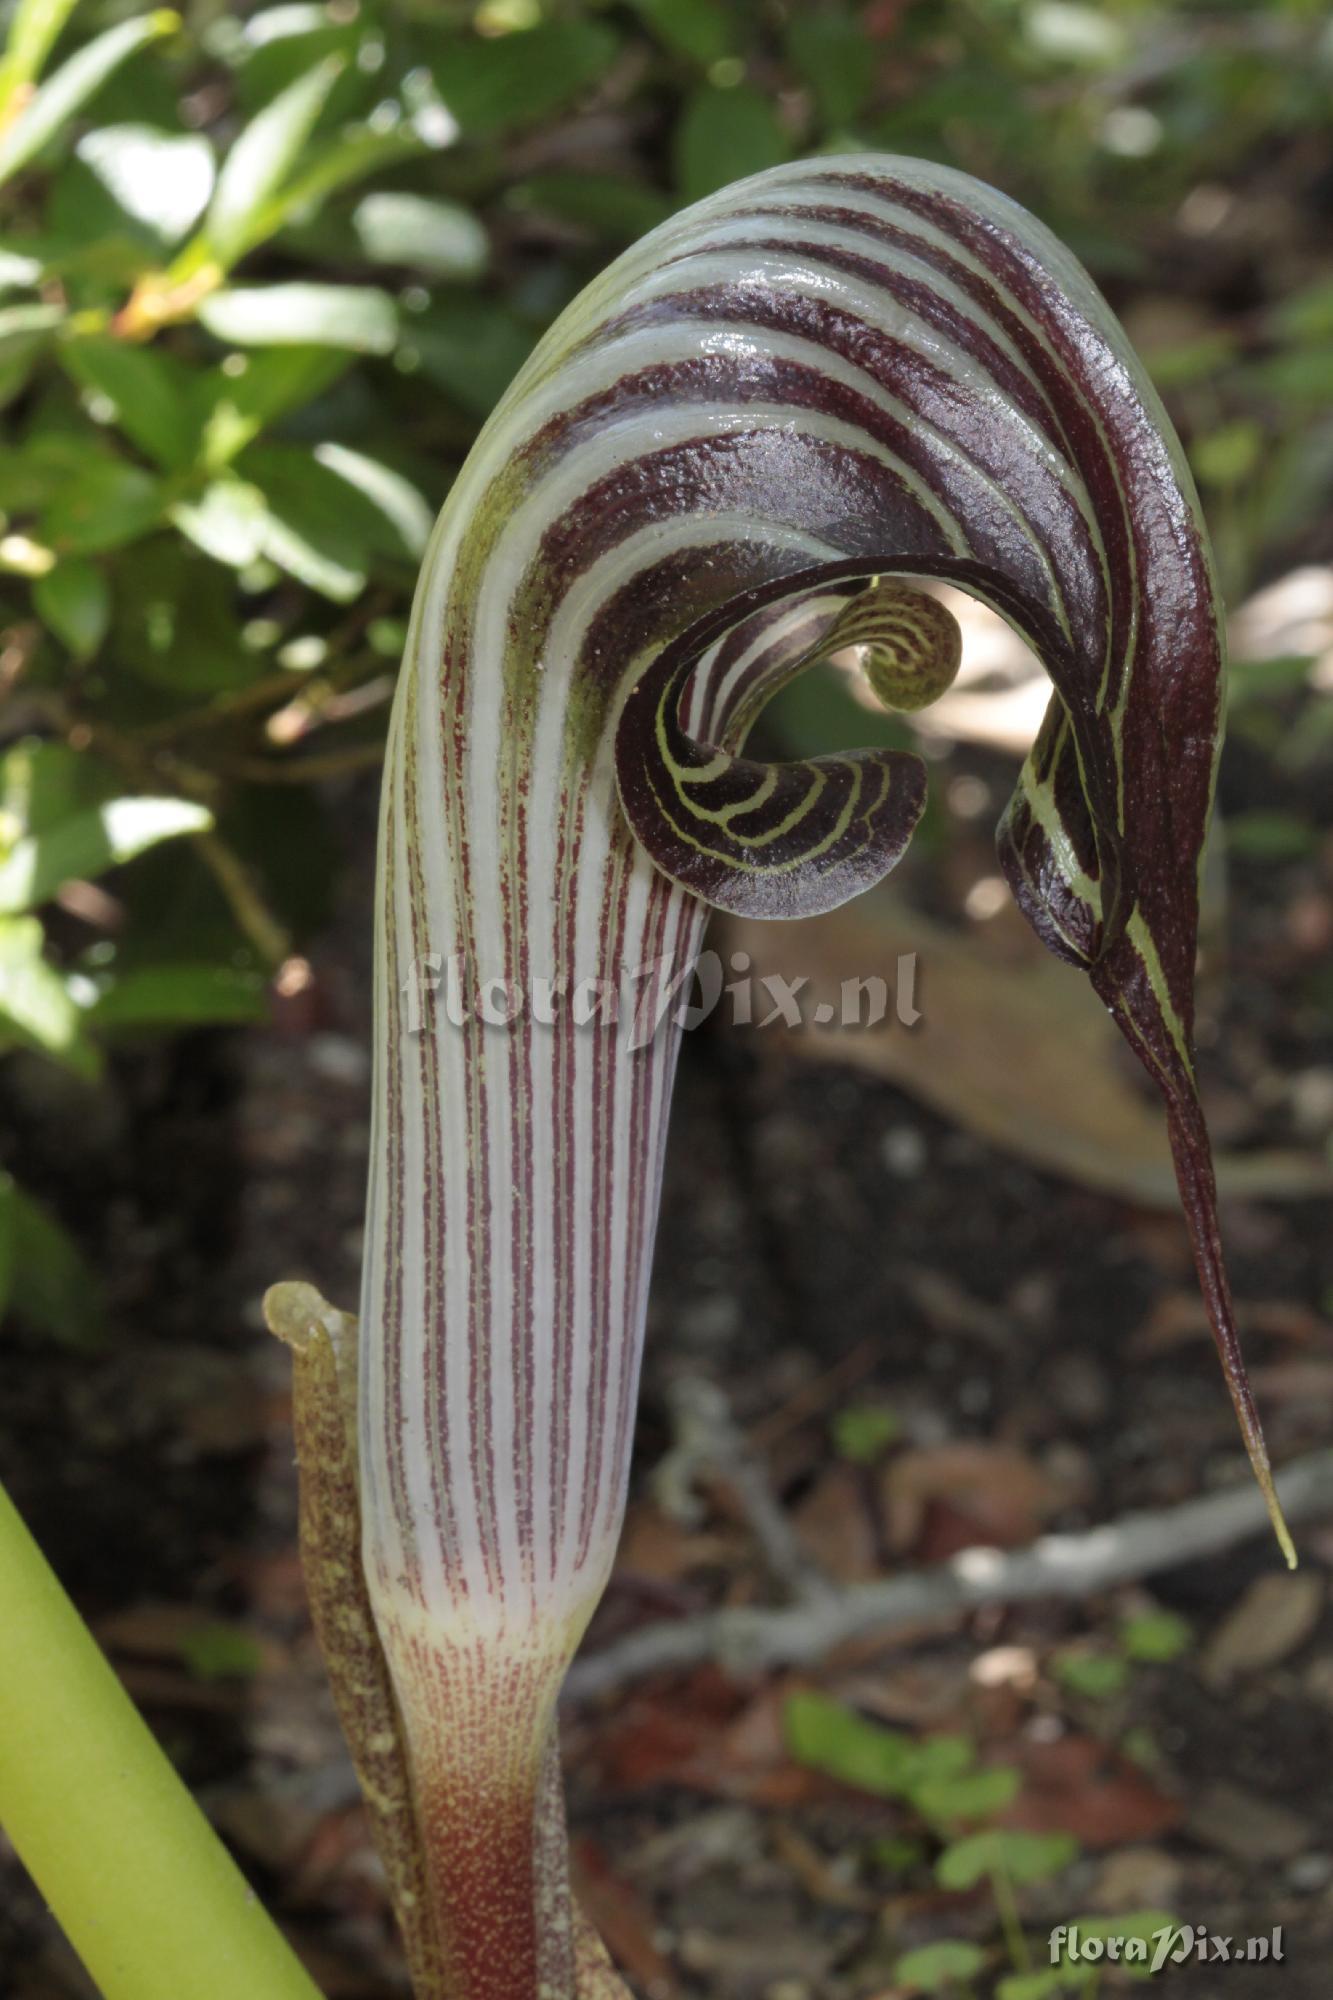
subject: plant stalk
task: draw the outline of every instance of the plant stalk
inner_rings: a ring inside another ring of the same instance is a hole
[[[6,1494],[0,1488],[0,1823],[106,2000],[320,2000],[316,1989],[191,1796],[84,1624]]]

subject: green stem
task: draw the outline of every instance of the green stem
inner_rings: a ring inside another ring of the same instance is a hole
[[[311,2000],[320,2000],[315,1988],[213,1831],[134,1706],[8,1499],[0,1488],[0,1822],[106,2000]]]
[[[1032,1970],[1031,1956],[1008,1871],[1003,1867],[997,1867],[991,1874],[992,1891],[1000,1918],[1007,1950],[1017,1972],[1026,1973]]]

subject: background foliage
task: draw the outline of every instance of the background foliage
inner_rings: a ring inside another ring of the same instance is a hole
[[[348,0],[233,10],[201,0],[177,13],[69,0],[18,0],[0,68],[0,393],[7,429],[0,502],[0,1051],[92,1091],[123,1038],[260,1015],[268,983],[323,913],[331,846],[322,822],[331,777],[375,760],[418,563],[431,520],[480,422],[543,328],[603,263],[675,207],[791,155],[870,146],[947,160],[997,183],[1040,213],[1086,260],[1126,315],[1185,433],[1216,531],[1227,589],[1238,595],[1281,557],[1323,552],[1311,527],[1333,484],[1333,270],[1314,221],[1331,192],[1326,141],[1333,31],[1318,0],[1203,5],[1059,0],[632,0],[632,4]],[[89,1330],[88,1288],[69,1239],[17,1179],[0,1181],[0,1289],[27,1320],[72,1339]],[[1260,690],[1288,687],[1280,661]]]

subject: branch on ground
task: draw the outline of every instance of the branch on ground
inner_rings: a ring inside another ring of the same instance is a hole
[[[1211,1555],[1267,1529],[1268,1519],[1262,1494],[1247,1482],[1170,1508],[1134,1513],[1090,1531],[1047,1535],[1018,1552],[973,1547],[946,1563],[901,1577],[850,1586],[787,1607],[733,1608],[651,1626],[576,1661],[566,1682],[566,1698],[580,1700],[606,1695],[653,1674],[682,1671],[711,1660],[737,1673],[814,1663],[843,1642],[873,1636],[890,1637],[896,1632],[986,1606],[1054,1597],[1074,1599]],[[1333,1449],[1291,1462],[1276,1478],[1284,1513],[1293,1525],[1333,1511]]]

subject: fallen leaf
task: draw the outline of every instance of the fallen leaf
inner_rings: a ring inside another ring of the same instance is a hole
[[[927,1659],[906,1658],[889,1665],[879,1663],[873,1670],[840,1676],[830,1691],[842,1702],[883,1722],[956,1732],[965,1729],[969,1692],[967,1666],[962,1659],[946,1660],[937,1656]]]
[[[1150,1845],[1128,1846],[1108,1856],[1099,1868],[1091,1895],[1091,1902],[1096,1909],[1112,1913],[1152,1908],[1175,1908],[1183,1876],[1182,1864],[1163,1848]]]
[[[1316,1405],[1333,1401],[1333,1361],[1307,1360],[1252,1367],[1250,1371],[1251,1385],[1262,1402],[1282,1401]]]
[[[984,1140],[1048,1172],[1135,1202],[1175,1211],[1179,1201],[1164,1123],[1157,1102],[1128,1079],[1118,1033],[1085,980],[1043,952],[1038,942],[1005,929],[1003,944],[987,943],[987,927],[970,937],[919,916],[894,890],[880,888],[829,914],[794,925],[730,918],[719,925],[718,950],[749,953],[756,982],[774,974],[801,985],[802,1027],[783,1031],[787,1046],[801,1054],[857,1067],[893,1082]],[[1248,1151],[1217,1156],[1217,1178],[1223,1197],[1297,1198],[1333,1193],[1333,1168],[1315,1152]],[[876,1026],[842,1025],[847,983],[882,976],[891,987],[887,1017]],[[916,960],[918,1023],[908,1028],[895,1015],[895,964]]]
[[[812,1900],[836,1908],[865,1911],[876,1909],[881,1899],[856,1883],[843,1865],[850,1859],[855,1866],[855,1854],[843,1854],[830,1859],[797,1829],[780,1819],[773,1825],[771,1835],[774,1852],[795,1877]]]
[[[880,1571],[874,1524],[866,1500],[865,1482],[851,1465],[832,1465],[824,1472],[792,1512],[792,1524],[802,1545],[823,1572],[842,1584],[870,1580]]]
[[[1261,1796],[1224,1781],[1208,1786],[1191,1807],[1186,1830],[1202,1845],[1244,1861],[1273,1861],[1290,1859],[1307,1850],[1315,1842],[1315,1829],[1296,1813]]]
[[[775,1806],[794,1806],[827,1792],[827,1783],[817,1773],[794,1763],[788,1753],[783,1722],[786,1699],[797,1683],[789,1678],[772,1681],[754,1696],[728,1679],[719,1669],[702,1667],[667,1695],[642,1694],[623,1705],[605,1729],[597,1730],[590,1756],[607,1788],[640,1792],[664,1784],[716,1796]]]
[[[1211,1328],[1203,1302],[1197,1291],[1172,1290],[1161,1293],[1155,1300],[1148,1313],[1130,1337],[1126,1347],[1131,1355],[1140,1356],[1164,1353],[1212,1337]]]
[[[1321,1577],[1310,1571],[1265,1573],[1254,1580],[1211,1635],[1204,1648],[1200,1664],[1204,1679],[1214,1686],[1224,1685],[1235,1675],[1276,1664],[1295,1652],[1311,1635],[1320,1617],[1325,1592]]]
[[[969,1546],[1021,1547],[1032,1541],[1058,1502],[1042,1470],[1025,1454],[1013,1446],[968,1441],[906,1450],[889,1461],[880,1480],[889,1545],[899,1552],[918,1550],[923,1561],[941,1561]]]
[[[722,1535],[692,1531],[653,1505],[639,1504],[629,1510],[617,1555],[617,1569],[621,1574],[663,1582],[677,1582],[695,1570],[729,1562],[736,1554],[736,1542]]]
[[[1086,1848],[1103,1849],[1154,1839],[1180,1822],[1181,1803],[1163,1792],[1140,1770],[1091,1737],[1068,1734],[1052,1742],[1035,1742],[1026,1737],[1007,1747],[1007,1760],[1019,1764],[1024,1782],[1015,1802],[1000,1816],[1005,1825],[1031,1832],[1069,1832]]]

